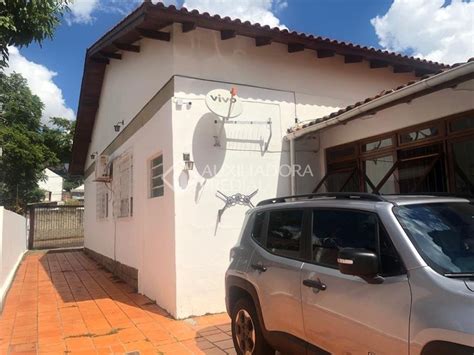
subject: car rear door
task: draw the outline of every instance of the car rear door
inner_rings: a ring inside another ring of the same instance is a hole
[[[249,273],[249,279],[256,287],[265,328],[274,335],[279,334],[283,337],[289,335],[299,338],[304,338],[304,331],[301,304],[300,274],[303,263],[302,259],[303,255],[303,231],[304,209],[286,209],[269,211],[256,216],[255,225],[256,229],[252,233],[252,238],[256,245],[251,261]]]
[[[406,354],[408,350],[408,333],[410,305],[411,299],[407,276],[404,271],[401,261],[389,238],[375,213],[352,210],[324,209],[313,209],[312,214],[312,231],[309,243],[311,252],[306,263],[302,266],[301,280],[302,305],[306,339],[311,343],[331,353],[360,354]],[[366,248],[377,253],[380,259],[380,270],[384,280],[379,284],[371,284],[356,276],[345,275],[339,272],[337,262],[338,248]]]

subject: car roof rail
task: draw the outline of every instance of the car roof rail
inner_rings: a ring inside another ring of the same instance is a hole
[[[324,198],[347,199],[354,199],[372,201],[377,201],[390,202],[378,194],[371,193],[349,192],[334,192],[332,193],[314,193],[297,195],[293,195],[273,198],[260,201],[256,206],[261,206],[273,204],[278,203],[288,202],[288,200],[302,199],[304,198],[308,199],[317,198]]]
[[[472,194],[466,193],[442,192],[411,192],[413,193],[408,193],[388,194],[384,194],[384,196],[420,196],[445,197],[461,198],[468,199],[474,199],[474,195]]]

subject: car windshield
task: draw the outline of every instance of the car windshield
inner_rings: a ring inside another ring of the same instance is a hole
[[[398,206],[393,209],[399,221],[426,262],[437,271],[448,276],[453,276],[474,273],[474,205],[466,202],[452,203],[433,203]]]

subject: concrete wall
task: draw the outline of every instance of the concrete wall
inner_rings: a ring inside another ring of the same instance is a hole
[[[121,263],[139,270],[138,278],[139,292],[143,293],[154,299],[164,308],[173,313],[176,307],[175,286],[174,209],[173,185],[166,185],[164,196],[157,198],[148,198],[148,162],[160,152],[164,157],[164,171],[170,170],[172,166],[172,136],[171,103],[167,102],[152,119],[115,152],[109,157],[113,161],[125,153],[131,153],[133,157],[133,216],[122,218],[113,217],[113,191],[110,191],[109,204],[109,214],[107,218],[97,220],[96,211],[96,190],[99,183],[94,181],[94,173],[85,180],[85,247]],[[109,184],[107,188],[111,189],[113,185]]]
[[[10,286],[17,268],[27,248],[26,219],[22,216],[7,210],[4,207],[0,206],[0,310],[2,309],[4,298]]]
[[[396,86],[413,78],[411,74],[395,74],[389,69],[370,69],[367,62],[345,65],[341,56],[318,60],[313,50],[289,54],[285,45],[276,44],[257,48],[253,40],[241,36],[221,42],[219,32],[199,29],[183,34],[180,25],[168,27],[172,34],[171,42],[144,39],[140,41],[141,53],[122,53],[122,60],[111,60],[106,71],[86,167],[92,164],[90,153],[110,151],[112,161],[125,152],[133,153],[133,180],[134,216],[127,218],[113,218],[112,213],[113,192],[109,204],[109,217],[101,220],[96,219],[96,184],[93,174],[85,180],[85,247],[138,270],[138,290],[154,299],[176,317],[224,311],[224,273],[228,263],[229,250],[236,242],[246,207],[238,206],[228,209],[217,224],[217,212],[225,203],[215,197],[217,190],[229,195],[239,192],[247,194],[259,189],[253,201],[289,193],[289,178],[277,176],[279,167],[288,162],[288,145],[281,139],[297,117],[302,120],[315,118],[382,90]],[[272,117],[271,131],[267,125],[226,127],[221,134],[221,147],[214,147],[215,119],[203,102],[207,92],[216,88],[230,89],[235,86],[244,104],[244,112],[239,120],[264,121]],[[117,136],[112,125],[122,120],[128,125],[144,106],[170,79],[174,85],[174,96],[142,127],[130,136],[126,135],[118,149],[110,149],[110,144]],[[148,198],[148,161],[161,151],[164,157],[165,171],[169,170],[164,197]],[[183,171],[182,153],[190,153],[196,168],[188,173]],[[194,102],[190,107],[176,105],[176,98]],[[217,171],[208,177],[204,171],[207,164]]]
[[[455,114],[474,109],[474,79],[459,85],[454,89],[449,88],[429,94],[378,112],[374,115],[350,121],[343,125],[336,125],[319,132],[312,133],[299,139],[297,145],[314,151],[317,169],[314,182],[303,179],[298,179],[297,184],[300,188],[299,192],[306,193],[311,192],[310,187],[314,188],[319,180],[325,175],[326,167],[325,150],[331,147],[386,133]],[[307,161],[307,153],[297,153],[297,162]],[[314,143],[310,143],[313,137]]]
[[[45,180],[38,181],[39,188],[51,193],[51,197],[50,202],[57,202],[62,200],[63,182],[63,178],[49,169],[45,169],[44,172],[45,176]]]
[[[276,43],[256,48],[254,39],[240,36],[222,42],[219,32],[199,28],[188,33],[182,33],[181,25],[175,24],[172,31],[173,57],[173,73],[178,75],[260,87],[294,93],[287,102],[297,102],[296,115],[301,121],[322,116],[333,111],[337,108],[351,104],[386,89],[396,87],[414,78],[413,73],[394,74],[391,68],[370,69],[368,62],[344,64],[344,58],[338,55],[330,58],[318,59],[314,50],[306,50],[295,53],[288,53],[286,45]]]
[[[251,124],[227,124],[222,126],[213,122],[220,119],[208,110],[204,101],[206,93],[217,88],[229,89],[232,85],[192,79],[175,78],[175,96],[193,103],[188,109],[173,105],[173,146],[175,165],[174,175],[175,183],[176,254],[178,301],[177,314],[179,318],[209,312],[220,312],[224,310],[224,274],[228,264],[230,248],[234,245],[241,229],[245,211],[250,207],[238,205],[226,210],[218,222],[218,211],[226,204],[215,195],[220,191],[228,196],[238,193],[247,194],[259,190],[251,202],[256,204],[259,200],[289,193],[289,176],[279,176],[280,166],[289,164],[288,147],[282,143],[285,128],[290,124],[294,114],[293,93],[262,89],[242,85],[238,86],[239,96],[243,104],[243,114],[231,120],[242,122],[255,122]],[[182,153],[191,153],[195,168],[188,172],[183,171]],[[220,146],[215,146],[214,135],[219,136]],[[271,117],[271,124],[265,124]]]

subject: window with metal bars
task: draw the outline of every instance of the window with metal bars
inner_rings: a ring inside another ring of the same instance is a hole
[[[114,189],[113,187],[114,195],[114,216],[119,218],[132,216],[133,214],[133,163],[133,156],[129,153],[125,153],[114,161],[113,172],[114,172],[113,181]]]
[[[105,183],[98,182],[96,188],[96,218],[99,219],[104,219],[108,217],[108,190],[105,184]]]
[[[164,195],[164,191],[163,168],[163,155],[159,155],[150,161],[150,189],[149,198],[159,197]]]

